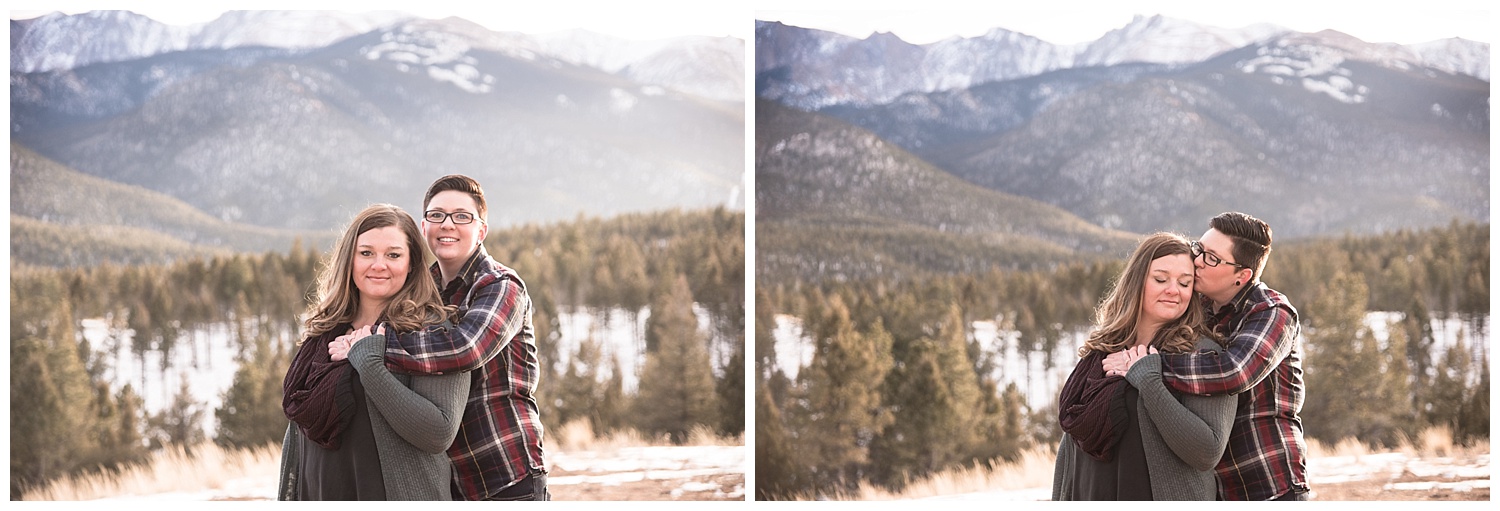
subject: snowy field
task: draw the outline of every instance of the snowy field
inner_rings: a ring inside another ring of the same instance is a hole
[[[131,346],[134,331],[123,327],[113,327],[105,319],[87,319],[82,322],[80,331],[105,365],[105,377],[117,391],[128,383],[143,400],[145,411],[153,413],[163,410],[176,396],[184,379],[189,383],[189,392],[205,412],[205,430],[211,439],[216,428],[213,411],[221,406],[223,394],[232,384],[238,364],[232,324],[224,323],[210,325],[185,332],[172,351],[170,363],[164,367],[161,351],[148,351],[139,357],[132,353]],[[586,313],[560,313],[559,364],[566,363],[582,339],[591,338],[601,340],[604,356],[619,359],[626,393],[633,393],[638,385],[638,373],[644,365],[644,334],[649,312],[643,312],[635,318],[623,310],[614,310],[602,315]],[[710,354],[716,376],[723,374],[723,365],[730,355],[728,341],[712,337]],[[710,317],[704,309],[695,306],[702,336],[711,337]],[[291,346],[298,332],[284,331],[277,334],[281,343]],[[606,380],[609,376],[607,365],[600,369],[599,379]]]
[[[1458,459],[1449,457],[1415,458],[1403,453],[1373,453],[1368,455],[1319,458],[1309,458],[1308,463],[1308,483],[1313,490],[1312,499],[1318,501],[1318,489],[1351,484],[1367,486],[1391,496],[1390,500],[1423,500],[1428,492],[1443,491],[1461,495],[1474,494],[1482,491],[1486,501],[1491,480],[1488,454],[1472,459]],[[931,497],[924,500],[967,501],[1029,501],[1050,500],[1050,486],[1027,489],[969,493]]]

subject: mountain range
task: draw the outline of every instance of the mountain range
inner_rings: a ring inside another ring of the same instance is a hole
[[[957,179],[949,194],[933,197],[909,188],[909,180],[860,181],[893,204],[878,207],[888,221],[899,221],[922,202],[976,194],[965,185],[1010,199],[956,202],[1001,211],[996,225],[1022,232],[1040,230],[1039,220],[1074,219],[1114,234],[1079,236],[1089,241],[1166,230],[1197,236],[1210,216],[1226,210],[1246,211],[1271,223],[1277,239],[1380,232],[1445,224],[1452,220],[1489,220],[1489,93],[1487,44],[1452,40],[1415,48],[1366,43],[1339,32],[1299,33],[1263,26],[1230,32],[1160,17],[1142,18],[1094,42],[1063,48],[999,28],[972,40],[955,38],[919,47],[889,34],[875,34],[864,40],[772,22],[757,22],[756,63],[757,117],[772,104],[800,112],[809,128],[775,135],[757,128],[757,207],[757,229],[829,226],[865,221],[865,208],[829,208],[820,219],[778,217],[779,204],[846,193],[869,159],[904,153],[897,160]],[[835,120],[868,134],[870,141],[838,151],[792,143],[800,137],[819,138],[820,128]],[[759,258],[794,259],[797,246],[778,246],[773,236],[756,245]],[[1055,235],[1049,239],[1076,257],[1119,245],[1094,242],[1068,244]],[[766,185],[789,171],[805,176],[796,189]],[[820,158],[821,174],[780,162]],[[806,153],[766,158],[767,146]],[[988,204],[1027,204],[1038,204],[1027,213]],[[968,214],[982,219],[992,212],[983,209]],[[928,224],[926,235],[945,232]]]
[[[839,104],[869,105],[889,103],[905,93],[959,90],[986,82],[1018,79],[1058,70],[1136,63],[1141,64],[1192,65],[1232,50],[1297,32],[1271,24],[1258,24],[1236,29],[1225,29],[1162,16],[1137,16],[1128,24],[1093,41],[1064,46],[1000,27],[974,38],[953,37],[925,45],[911,44],[888,32],[877,32],[863,39],[771,21],[756,21],[756,95],[808,110]],[[1365,42],[1327,30],[1325,41],[1359,60],[1382,62],[1389,66],[1426,67],[1489,81],[1488,43],[1454,38],[1413,45]]]
[[[467,173],[486,185],[492,225],[509,225],[672,208],[744,207],[744,110],[742,92],[744,43],[735,39],[691,38],[653,42],[649,51],[606,55],[628,45],[592,38],[493,32],[459,18],[432,20],[390,15],[347,16],[340,13],[231,12],[201,27],[170,27],[124,11],[95,12],[12,22],[11,144],[80,174],[175,199],[223,222],[284,232],[337,230],[369,202],[390,202],[415,212],[426,185],[441,174]],[[12,217],[41,218],[43,213],[24,206],[44,201],[12,201]],[[12,195],[28,193],[12,176]]]

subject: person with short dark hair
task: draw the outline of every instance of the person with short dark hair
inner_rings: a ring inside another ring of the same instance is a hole
[[[1217,467],[1222,500],[1308,500],[1310,491],[1306,476],[1306,448],[1299,414],[1304,400],[1301,333],[1298,312],[1285,296],[1262,283],[1261,279],[1272,245],[1272,231],[1268,223],[1242,212],[1225,212],[1209,220],[1210,228],[1193,246],[1198,292],[1206,298],[1211,328],[1225,339],[1225,351],[1151,355],[1141,358],[1160,357],[1163,381],[1176,391],[1197,395],[1235,395],[1240,404],[1226,452]],[[1109,373],[1124,374],[1136,360],[1110,355],[1101,365]]]

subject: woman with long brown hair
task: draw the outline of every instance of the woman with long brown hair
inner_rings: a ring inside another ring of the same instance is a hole
[[[442,305],[435,282],[424,269],[422,236],[413,219],[398,207],[379,203],[360,212],[343,234],[320,275],[316,302],[307,312],[304,337],[285,377],[283,406],[290,423],[283,445],[278,500],[451,500],[451,463],[446,453],[456,436],[470,382],[470,373],[417,376],[392,374],[384,365],[384,338],[350,347],[343,337],[361,326],[404,332],[452,321],[453,307]]]
[[[1213,469],[1225,451],[1237,401],[1230,395],[1208,397],[1173,394],[1161,381],[1160,357],[1154,353],[1184,353],[1199,350],[1222,350],[1211,331],[1204,326],[1206,313],[1200,296],[1193,292],[1195,277],[1191,244],[1183,236],[1159,232],[1144,239],[1129,259],[1124,270],[1095,312],[1094,328],[1079,351],[1080,360],[1064,386],[1059,399],[1059,423],[1064,432],[1054,472],[1052,500],[1214,500],[1217,482]],[[1101,364],[1106,355],[1123,351],[1138,360],[1126,375],[1106,373]]]

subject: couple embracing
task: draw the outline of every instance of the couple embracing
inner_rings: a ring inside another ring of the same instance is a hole
[[[341,237],[320,274],[314,303],[306,313],[305,331],[284,380],[283,408],[290,422],[283,443],[277,500],[549,500],[542,446],[543,431],[534,394],[539,368],[532,324],[532,304],[522,279],[511,269],[493,260],[482,247],[487,230],[485,195],[478,183],[465,175],[449,175],[434,181],[424,197],[420,224],[400,208],[386,204],[373,205],[360,212]],[[424,248],[437,260],[423,272]]]
[[[1135,249],[1123,272],[1095,312],[1094,329],[1079,352],[1081,358],[1059,395],[1059,421],[1064,432],[1054,471],[1052,500],[1308,500],[1305,448],[1299,414],[1303,401],[1300,329],[1296,310],[1284,296],[1259,281],[1271,249],[1271,229],[1265,222],[1243,213],[1227,212],[1210,219],[1208,231],[1197,242],[1169,232],[1150,235]]]

